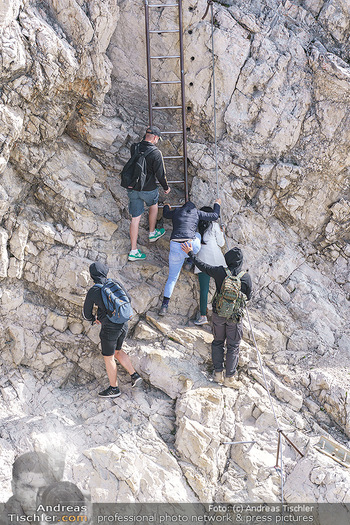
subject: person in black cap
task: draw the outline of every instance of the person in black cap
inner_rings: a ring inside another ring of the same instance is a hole
[[[213,311],[212,315],[213,333],[214,339],[212,343],[212,359],[214,367],[214,380],[219,383],[223,383],[225,386],[238,389],[241,384],[234,377],[238,362],[240,341],[243,335],[242,319],[228,318],[218,315],[216,311],[216,294],[213,300]],[[235,276],[240,276],[241,286],[241,290],[248,300],[251,298],[252,288],[252,283],[250,275],[246,272],[242,275],[243,255],[242,251],[236,246],[225,254],[225,260],[229,271]],[[183,250],[201,271],[214,278],[216,286],[216,293],[220,292],[223,282],[227,275],[226,270],[224,266],[212,266],[201,261],[198,258],[193,252],[191,243],[185,243],[181,245]],[[227,348],[226,359],[226,371],[224,379],[224,349],[225,339]]]
[[[167,181],[165,168],[162,154],[160,150],[155,147],[161,138],[161,133],[158,127],[154,126],[150,126],[146,130],[145,136],[141,142],[131,146],[131,156],[133,156],[137,145],[140,153],[145,152],[153,146],[152,150],[147,155],[145,159],[147,167],[147,172],[145,182],[141,192],[134,189],[128,189],[129,205],[129,212],[132,217],[130,227],[131,250],[128,256],[128,261],[144,260],[147,256],[137,248],[137,243],[140,219],[144,211],[144,203],[149,207],[149,242],[155,242],[166,233],[164,228],[156,229],[156,223],[158,211],[158,207],[159,191],[157,185],[157,180],[163,188],[166,195],[171,191]]]
[[[128,323],[118,324],[109,320],[107,316],[107,311],[102,298],[101,287],[97,284],[104,284],[107,280],[107,275],[109,270],[108,266],[100,262],[95,262],[90,265],[89,269],[91,277],[95,284],[89,290],[86,297],[83,308],[83,317],[93,324],[97,323],[102,325],[100,332],[101,345],[108,378],[110,382],[110,386],[105,390],[98,394],[100,397],[113,398],[120,396],[120,392],[117,381],[117,368],[115,358],[125,368],[130,375],[132,387],[139,383],[142,379],[133,367],[130,359],[126,353],[122,350],[122,345],[128,332]],[[96,317],[93,311],[95,305],[98,307]],[[126,295],[129,297],[126,291],[123,289]]]

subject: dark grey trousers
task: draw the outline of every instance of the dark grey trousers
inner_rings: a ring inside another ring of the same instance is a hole
[[[225,339],[227,348],[226,357],[226,377],[232,377],[237,367],[239,352],[239,347],[243,334],[243,329],[242,322],[237,323],[232,320],[220,316],[213,312],[212,316],[213,328],[213,333],[214,339],[212,343],[212,359],[215,371],[221,373],[224,369],[224,357],[225,353],[224,349]]]

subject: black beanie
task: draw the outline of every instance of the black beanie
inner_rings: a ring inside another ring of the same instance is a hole
[[[227,265],[229,269],[237,275],[240,271],[242,267],[243,263],[243,254],[239,247],[235,247],[227,252],[225,255],[225,260]]]

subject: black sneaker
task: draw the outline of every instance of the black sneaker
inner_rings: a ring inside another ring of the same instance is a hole
[[[142,380],[141,376],[136,372],[131,375],[131,386],[133,387],[140,383]]]
[[[121,394],[121,393],[118,387],[114,387],[110,386],[108,388],[98,394],[99,397],[108,398],[115,398],[120,396]]]
[[[168,306],[164,305],[162,305],[158,313],[159,316],[165,316],[167,314],[168,310]]]

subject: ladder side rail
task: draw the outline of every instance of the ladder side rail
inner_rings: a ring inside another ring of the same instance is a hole
[[[152,104],[153,106],[152,97],[152,83],[151,63],[150,40],[149,17],[149,4],[148,0],[144,0],[145,6],[145,22],[146,44],[146,48],[147,70],[148,96],[149,125],[153,126],[153,119]]]
[[[185,202],[189,201],[188,190],[188,185],[187,162],[187,142],[186,123],[185,100],[185,91],[184,68],[184,61],[183,38],[183,28],[182,5],[182,0],[178,0],[179,20],[179,32],[180,54],[181,92],[182,116],[183,145],[183,158],[184,176],[184,180]]]

